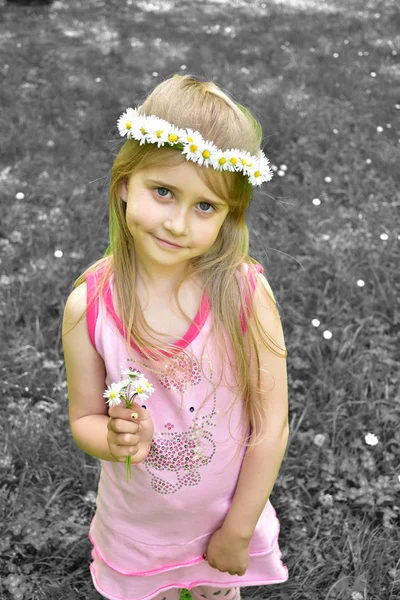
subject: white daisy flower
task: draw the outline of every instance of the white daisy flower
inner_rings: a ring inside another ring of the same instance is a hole
[[[132,389],[133,387],[133,392],[140,400],[144,400],[147,399],[150,394],[148,392],[145,383],[142,381],[136,381],[131,382],[131,384]]]
[[[143,379],[143,385],[148,395],[150,395],[154,393],[155,391],[154,387],[145,379]]]
[[[253,161],[248,167],[249,182],[253,185],[261,185],[261,183],[265,181],[269,181],[273,176],[273,171],[269,166],[269,162],[265,155],[261,150],[258,158],[256,157],[251,157]]]
[[[211,163],[214,170],[221,171],[228,171],[230,166],[226,163],[228,162],[223,151],[219,149],[217,149],[213,154],[213,155],[211,159]]]
[[[204,140],[199,132],[195,132],[188,128],[182,137],[183,137],[182,142],[184,145],[182,152],[182,154],[186,155],[187,160],[192,160],[197,157],[199,150],[204,144]]]
[[[119,382],[121,386],[121,393],[126,391],[132,380],[129,377]]]
[[[122,399],[120,398],[120,394],[124,386],[124,382],[120,382],[116,383],[112,383],[104,393],[103,397],[109,399],[105,402],[110,406],[116,406],[122,403]]]
[[[243,172],[244,168],[243,163],[241,159],[241,151],[236,148],[225,150],[224,155],[227,160],[227,170],[234,172],[240,171]]]
[[[147,135],[149,132],[148,125],[149,121],[149,117],[142,115],[138,115],[133,123],[128,137],[135,140],[140,141],[140,145],[146,143],[147,139]]]
[[[377,444],[378,444],[379,441],[377,437],[372,433],[367,433],[369,434],[365,435],[365,442],[369,445],[373,446]]]
[[[157,143],[158,147],[163,146],[165,142],[168,142],[168,137],[170,126],[168,122],[162,119],[149,117],[147,123],[147,128],[148,132],[147,137],[147,143]]]
[[[169,124],[168,137],[168,143],[172,144],[176,144],[183,143],[183,140],[186,133],[184,129],[181,129],[176,126],[172,124]]]
[[[128,380],[135,379],[141,377],[143,377],[143,374],[138,371],[127,369],[123,369],[122,371],[121,369],[121,374],[126,377],[130,379]]]
[[[125,113],[121,115],[117,122],[118,129],[121,136],[129,135],[131,131],[132,127],[137,116],[137,109],[128,108]]]
[[[247,175],[249,172],[249,164],[252,164],[254,160],[254,157],[247,151],[240,150],[239,159],[241,167],[243,174]]]
[[[259,153],[259,161],[263,169],[269,170],[270,166],[270,162],[268,158],[266,156],[262,149],[261,149]],[[285,166],[285,171],[286,169],[286,164]]]
[[[212,156],[218,150],[214,143],[209,141],[204,141],[204,143],[200,145],[198,151],[194,153],[196,155],[191,159],[198,164],[198,165],[208,167],[211,162]]]

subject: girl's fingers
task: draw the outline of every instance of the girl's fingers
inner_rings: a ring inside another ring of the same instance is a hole
[[[125,461],[128,456],[134,456],[138,451],[138,446],[119,446],[115,445],[113,446],[114,452],[114,456],[121,462]]]
[[[140,438],[138,435],[127,433],[120,434],[111,432],[109,436],[110,442],[118,446],[136,446],[140,443]]]
[[[128,421],[139,420],[145,416],[145,409],[141,406],[136,403],[132,403],[132,408],[127,408],[124,406],[114,406],[109,408],[108,412],[109,416],[115,419],[123,419]]]
[[[111,418],[108,422],[108,428],[109,430],[118,434],[123,434],[125,433],[130,434],[134,434],[138,433],[140,427],[139,423],[119,418]]]

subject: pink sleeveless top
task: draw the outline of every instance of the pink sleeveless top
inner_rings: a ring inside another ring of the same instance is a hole
[[[182,352],[175,356],[174,363],[183,367],[184,373],[171,367],[158,376],[143,366],[146,361],[131,340],[132,351],[138,362],[128,357],[123,337],[123,326],[115,310],[113,302],[113,277],[103,297],[90,306],[87,316],[88,329],[91,342],[105,363],[107,385],[121,380],[121,367],[139,370],[155,388],[155,392],[143,403],[150,413],[154,424],[153,444],[147,457],[142,463],[132,466],[132,479],[126,483],[125,463],[102,461],[96,510],[88,535],[93,545],[91,571],[95,588],[104,596],[113,600],[144,600],[172,587],[191,589],[194,585],[245,586],[281,583],[288,579],[288,571],[281,561],[278,540],[280,526],[274,509],[268,500],[251,540],[249,566],[244,577],[233,576],[211,568],[203,558],[209,538],[223,523],[235,491],[245,450],[232,462],[242,436],[251,434],[243,404],[238,399],[232,407],[233,394],[228,386],[235,386],[233,355],[226,338],[224,345],[224,365],[219,359],[212,337],[208,338],[212,323],[211,307],[206,292],[193,324],[177,345],[190,354],[191,361]],[[88,304],[93,295],[96,274],[86,275]],[[255,265],[258,271],[263,272],[261,265]],[[256,283],[250,278],[253,291]],[[224,375],[220,382],[222,368]]]

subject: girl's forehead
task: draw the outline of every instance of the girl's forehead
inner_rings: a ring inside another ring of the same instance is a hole
[[[207,183],[202,176],[201,171],[202,167],[193,164],[189,164],[187,160],[184,164],[172,166],[170,165],[159,167],[160,166],[149,167],[142,170],[141,175],[141,180],[150,179],[165,183],[169,183],[178,187],[181,185],[195,186],[201,188],[205,191],[211,191]]]
[[[163,175],[180,176],[184,177],[187,176],[191,176],[195,173],[201,176],[200,169],[201,171],[202,167],[194,164],[195,163],[185,160],[177,164],[171,164],[152,166],[143,169],[146,175],[150,175],[155,176],[162,174]]]

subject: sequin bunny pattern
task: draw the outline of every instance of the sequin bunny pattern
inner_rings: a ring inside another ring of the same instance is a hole
[[[196,486],[201,480],[201,469],[210,463],[215,453],[216,446],[213,437],[213,429],[216,425],[215,419],[218,412],[216,408],[216,388],[214,384],[210,410],[207,414],[200,416],[196,414],[188,431],[174,432],[158,432],[153,435],[153,442],[149,453],[143,464],[151,477],[151,486],[158,494],[172,494],[186,486]],[[190,359],[181,353],[175,359],[178,369],[171,364],[165,373],[160,376],[160,383],[167,389],[172,389],[183,393],[190,386],[197,385],[201,380],[199,365],[196,359]],[[176,482],[172,483],[166,480],[156,473],[166,471],[176,474]],[[207,361],[211,376],[210,381],[212,381],[213,371],[211,362],[208,356],[204,355],[203,359]],[[195,414],[195,408],[191,406],[186,409]]]

